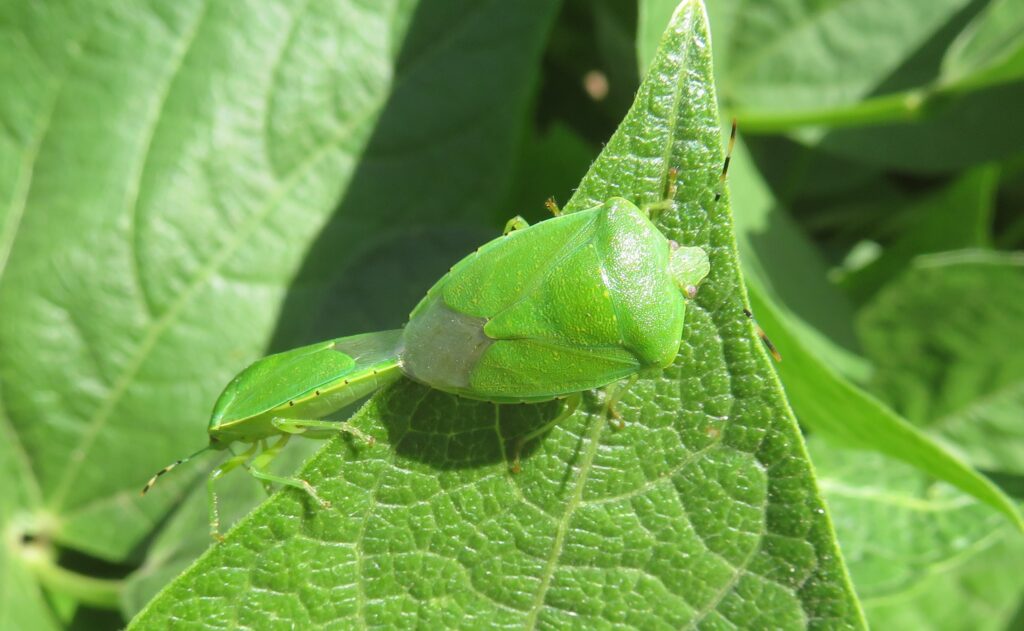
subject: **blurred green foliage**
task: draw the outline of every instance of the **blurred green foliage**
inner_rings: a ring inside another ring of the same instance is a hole
[[[56,1],[0,4],[0,474],[0,630],[121,627],[207,549],[201,461],[167,479],[143,502],[137,490],[153,470],[204,443],[204,418],[218,391],[239,368],[260,355],[326,337],[398,326],[423,291],[464,253],[494,236],[511,214],[542,221],[548,195],[577,206],[612,193],[656,196],[665,156],[646,161],[644,151],[684,138],[666,154],[682,171],[682,205],[665,230],[716,249],[719,280],[700,295],[680,363],[662,379],[642,384],[625,405],[633,433],[613,434],[585,413],[535,446],[519,491],[506,479],[501,451],[479,436],[496,423],[492,407],[457,404],[407,385],[374,399],[356,417],[389,445],[373,454],[336,440],[306,465],[305,473],[350,501],[336,517],[317,516],[295,494],[277,494],[154,601],[138,628],[156,628],[169,617],[204,616],[210,626],[344,624],[356,602],[363,622],[390,625],[567,625],[566,610],[607,625],[861,626],[861,610],[875,628],[1014,629],[1024,624],[1024,545],[1017,506],[1024,492],[1024,127],[1015,120],[1024,102],[1024,4],[1016,0],[707,0],[721,126],[737,116],[741,132],[724,201],[713,206],[719,157],[710,128],[700,20],[677,19],[666,57],[654,57],[676,0],[527,2],[262,3]],[[745,302],[732,247],[732,227],[750,303],[785,359],[774,367],[807,440],[808,460],[768,366],[737,309]],[[232,522],[264,499],[258,485],[239,474],[224,481]],[[513,410],[499,424],[511,432],[546,413],[544,406]],[[649,483],[648,491],[620,505],[602,498]],[[316,447],[288,448],[293,470]],[[661,106],[682,116],[675,124],[656,125]],[[351,531],[381,535],[348,550]],[[663,91],[673,81],[687,87],[685,103]],[[815,482],[831,513],[834,537],[814,489]],[[670,477],[669,494],[650,481]]]

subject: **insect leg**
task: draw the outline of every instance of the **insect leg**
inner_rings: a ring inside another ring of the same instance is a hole
[[[264,480],[259,480],[264,491],[268,497],[273,494],[274,488],[271,482]],[[262,454],[268,449],[266,439],[261,439],[258,443],[259,446],[258,453]],[[250,474],[252,473],[251,467],[251,463],[246,463],[245,467]]]
[[[264,451],[254,459],[251,468],[252,475],[258,479],[296,488],[305,491],[324,508],[330,508],[331,504],[319,496],[314,487],[305,480],[295,477],[289,477],[281,476],[267,472],[265,468],[278,454],[291,438],[291,434],[283,434],[276,443]]]
[[[722,196],[736,140],[737,132],[737,121],[733,117],[729,140],[725,159],[723,165],[722,171],[719,178],[719,189],[715,196],[716,203]]]
[[[638,379],[638,375],[634,374],[628,378],[624,384],[621,381],[606,389],[605,409],[607,413],[608,419],[615,429],[621,430],[626,426],[616,407],[626,393]]]
[[[672,167],[668,170],[667,177],[666,186],[663,197],[660,201],[644,205],[642,208],[647,214],[652,221],[656,220],[661,213],[672,208],[677,189],[678,168]]]
[[[375,444],[375,438],[363,432],[345,421],[311,420],[283,418],[273,418],[271,422],[274,427],[287,434],[304,434],[311,429],[310,436],[314,438],[326,437],[334,433],[348,433],[361,439],[371,446]]]
[[[560,413],[553,419],[545,423],[540,427],[518,438],[515,445],[511,469],[512,473],[519,473],[521,470],[520,457],[523,447],[532,440],[546,433],[553,427],[573,414],[580,406],[582,399],[582,393],[575,393],[566,397],[563,401],[563,407]]]
[[[502,235],[507,235],[511,232],[529,227],[529,223],[521,216],[517,215],[507,222]]]
[[[751,321],[755,328],[756,333],[776,362],[782,362],[782,357],[776,347],[758,323],[752,312],[748,309],[744,309],[743,312]]]
[[[258,443],[253,443],[248,450],[234,456],[212,471],[207,478],[207,484],[208,506],[211,536],[218,541],[224,540],[219,531],[220,522],[215,489],[215,482],[232,470],[245,464],[258,450]]]
[[[554,197],[549,197],[545,202],[545,207],[551,212],[554,217],[558,217],[562,214],[559,206]]]

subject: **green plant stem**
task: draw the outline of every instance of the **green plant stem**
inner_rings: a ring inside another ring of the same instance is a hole
[[[34,554],[25,556],[25,563],[31,569],[42,584],[48,589],[71,597],[83,604],[105,609],[119,609],[120,599],[124,586],[124,581],[119,579],[103,579],[81,574],[60,566],[52,559],[42,554]]]
[[[918,117],[931,97],[933,92],[926,90],[912,90],[872,98],[847,107],[775,113],[767,112],[745,111],[741,108],[734,110],[734,114],[741,123],[744,131],[752,133],[778,133],[805,126],[825,125],[831,128],[857,126],[911,120]]]

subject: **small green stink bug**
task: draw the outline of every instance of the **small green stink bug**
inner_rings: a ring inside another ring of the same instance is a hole
[[[215,404],[209,425],[210,449],[223,449],[237,441],[251,446],[213,471],[208,480],[213,535],[219,531],[213,482],[228,471],[249,462],[252,474],[266,483],[277,483],[301,488],[324,506],[328,505],[305,480],[272,475],[264,468],[294,433],[317,437],[340,431],[363,435],[349,424],[321,419],[404,375],[427,386],[464,397],[498,403],[525,403],[567,398],[566,410],[556,420],[520,439],[516,449],[514,471],[522,445],[571,412],[581,392],[664,369],[673,362],[680,348],[686,305],[711,269],[704,249],[684,247],[666,238],[652,222],[650,215],[666,205],[666,201],[643,210],[623,198],[613,198],[596,207],[555,217],[530,226],[518,217],[509,222],[505,232],[459,262],[425,294],[403,329],[339,338],[262,358],[244,370],[229,384]],[[150,480],[143,493],[162,475],[184,460],[163,469]],[[277,436],[277,442],[268,447],[266,441]]]

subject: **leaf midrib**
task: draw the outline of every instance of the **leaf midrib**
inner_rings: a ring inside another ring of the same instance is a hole
[[[587,436],[588,442],[581,459],[573,492],[565,506],[564,512],[557,525],[555,538],[549,553],[540,585],[527,616],[526,628],[536,628],[538,615],[543,605],[555,570],[563,550],[565,538],[571,519],[577,508],[583,504],[583,490],[592,467],[599,443],[600,437],[608,420],[599,415],[595,418],[591,413],[588,420],[590,426]]]

